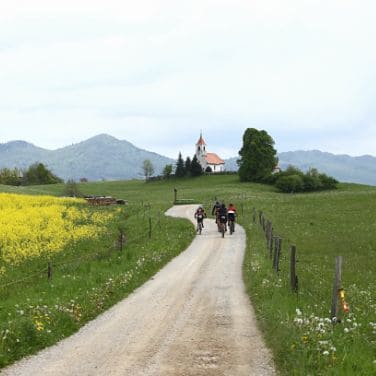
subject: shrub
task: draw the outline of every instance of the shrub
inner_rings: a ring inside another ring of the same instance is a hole
[[[283,192],[290,193],[296,192],[300,192],[304,190],[304,184],[302,176],[297,174],[295,175],[280,176],[277,180],[275,184],[276,187]]]
[[[325,175],[327,174],[322,173],[318,175],[322,184],[322,189],[336,189],[337,187],[338,181],[332,177]]]

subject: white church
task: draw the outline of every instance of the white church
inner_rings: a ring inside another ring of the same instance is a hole
[[[204,171],[207,172],[211,172],[216,173],[221,172],[225,170],[225,163],[216,153],[207,152],[206,148],[206,144],[202,136],[202,133],[200,133],[200,137],[196,144],[196,150],[195,154]]]

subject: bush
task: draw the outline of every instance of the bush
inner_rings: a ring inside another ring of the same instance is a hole
[[[337,187],[338,181],[332,177],[325,175],[327,174],[322,173],[318,175],[322,184],[322,189],[336,189]]]
[[[304,191],[314,191],[321,190],[323,185],[319,177],[317,176],[313,176],[308,174],[304,174],[303,177]]]
[[[319,173],[317,169],[313,168],[310,169],[305,173],[293,166],[289,166],[286,170],[278,173],[269,178],[270,183],[273,184],[273,178],[275,187],[283,192],[310,192],[322,190],[335,189],[338,182],[337,180],[322,173]]]
[[[280,176],[277,180],[275,184],[276,187],[283,192],[288,193],[298,192],[302,192],[304,189],[304,184],[302,176],[297,174],[295,175]]]
[[[79,186],[74,180],[68,180],[65,185],[63,195],[69,197],[83,197],[83,195],[80,191]]]
[[[24,174],[22,181],[22,185],[36,185],[51,184],[62,183],[63,180],[56,176],[41,163],[36,163],[31,165],[28,170]]]

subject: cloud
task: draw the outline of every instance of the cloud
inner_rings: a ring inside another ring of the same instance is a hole
[[[209,134],[214,148],[224,154],[237,153],[244,129],[251,126],[269,131],[282,148],[292,149],[310,147],[337,150],[359,151],[362,140],[368,152],[372,152],[372,139],[376,144],[376,134],[357,132],[355,128],[376,124],[374,105],[376,68],[375,25],[373,20],[376,4],[370,1],[357,2],[349,0],[316,1],[292,0],[288,1],[194,0],[189,2],[163,1],[101,1],[67,0],[63,2],[17,0],[0,3],[0,78],[2,83],[0,117],[1,125],[0,136],[2,140],[31,137],[46,146],[54,147],[84,139],[96,133],[109,133],[129,140],[142,147],[171,150],[171,155],[177,153],[180,148],[186,150],[202,129]],[[341,142],[330,142],[330,137]],[[347,139],[359,140],[352,144]]]

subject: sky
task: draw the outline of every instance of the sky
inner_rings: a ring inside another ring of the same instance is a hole
[[[242,136],[247,128],[266,130],[273,139],[278,152],[318,149],[336,154],[363,155],[376,155],[376,2],[372,0],[154,0],[63,0],[0,0],[0,143],[16,140],[24,140],[42,148],[55,149],[80,142],[98,134],[105,133],[144,149],[174,158],[181,152],[185,157],[194,155],[194,145],[202,132],[208,150],[226,158],[237,156],[242,144]]]

